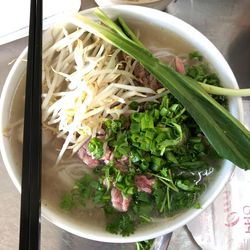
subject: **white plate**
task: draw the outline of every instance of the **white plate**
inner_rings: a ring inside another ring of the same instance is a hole
[[[30,0],[9,0],[1,4],[0,5],[0,45],[19,39],[28,35],[29,23],[29,18]],[[80,9],[81,0],[52,0],[54,1],[47,0],[43,0],[43,28],[45,29],[53,23],[58,21],[63,14],[76,12]]]

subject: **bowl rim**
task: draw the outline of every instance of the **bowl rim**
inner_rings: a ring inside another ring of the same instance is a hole
[[[201,209],[189,209],[188,213],[184,213],[184,217],[173,225],[161,230],[156,230],[145,236],[136,236],[132,235],[128,237],[124,237],[111,234],[109,238],[107,235],[100,235],[96,236],[92,233],[84,232],[71,227],[69,222],[65,224],[65,219],[61,218],[42,204],[42,216],[52,223],[65,230],[78,236],[93,240],[112,243],[127,243],[145,240],[147,239],[154,238],[169,233],[186,224],[202,212],[212,203],[222,190],[233,172],[234,168],[233,164],[228,161],[225,161],[228,169],[225,172],[223,178],[219,183],[212,195],[203,204]],[[169,25],[173,27],[180,26],[182,30],[186,30],[186,32],[191,32],[209,47],[217,56],[220,62],[228,73],[228,76],[236,89],[238,85],[234,76],[228,64],[222,55],[218,50],[204,35],[187,23],[180,19],[167,13],[157,10],[141,6],[127,5],[116,5],[114,6],[105,7],[101,9],[117,13],[120,12],[131,13],[134,15],[138,15],[142,17],[149,14],[153,16],[153,20],[159,19],[164,19],[164,25],[165,29],[170,29],[166,25],[166,21],[171,21]],[[20,193],[21,191],[21,185],[17,177],[14,173],[6,151],[2,124],[3,126],[4,109],[4,105],[8,97],[9,87],[16,71],[19,68],[22,61],[25,57],[27,53],[27,47],[20,55],[10,71],[7,77],[1,94],[0,103],[0,149],[3,159],[4,164],[11,179]],[[243,121],[243,106],[241,97],[236,99],[237,105],[237,113],[239,121]],[[91,14],[95,8],[91,8],[80,12],[80,14]],[[180,34],[180,29],[176,34]],[[183,37],[184,40],[187,39]]]
[[[107,1],[105,0],[96,0],[97,3],[101,5],[101,4],[105,4],[105,3],[101,3],[101,2],[105,2],[106,1],[106,5],[109,4],[126,5],[124,4],[129,5],[142,5],[143,7],[143,5],[147,6],[145,5],[156,4],[158,2],[162,2],[173,1],[171,0],[138,0],[133,2],[132,0],[107,0]]]

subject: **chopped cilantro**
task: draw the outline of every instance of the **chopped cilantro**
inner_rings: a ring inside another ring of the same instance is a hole
[[[202,61],[203,60],[203,56],[199,53],[201,52],[195,51],[193,53],[192,51],[189,55],[189,59],[194,59],[195,60]]]
[[[74,202],[73,196],[70,194],[66,193],[66,195],[65,193],[60,203],[60,207],[65,210],[71,210],[74,206],[75,205]]]
[[[116,133],[120,130],[122,125],[122,121],[119,119],[120,120],[115,120],[107,119],[104,123],[104,125],[106,129],[111,131],[112,133]]]
[[[134,101],[132,101],[129,105],[129,107],[133,110],[137,110],[139,106],[139,103],[138,103]]]
[[[117,135],[117,136],[113,145],[114,145],[114,153],[115,157],[119,159],[120,158],[123,156],[127,156],[129,155],[130,147],[129,148],[127,133],[125,132],[119,132]]]
[[[103,142],[99,139],[96,137],[92,138],[91,137],[91,141],[90,139],[88,146],[88,149],[96,159],[101,159],[104,153],[103,146]]]
[[[126,213],[119,213],[113,220],[112,222],[107,224],[106,229],[107,231],[112,233],[115,234],[120,234],[123,236],[129,236],[129,235],[134,233],[135,229],[135,221]]]

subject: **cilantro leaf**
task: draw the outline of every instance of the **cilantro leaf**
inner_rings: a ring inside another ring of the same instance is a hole
[[[60,208],[64,209],[65,210],[70,210],[74,207],[75,203],[74,199],[72,195],[73,194],[67,193],[62,197],[62,199],[60,203]]]
[[[89,142],[88,147],[88,149],[92,154],[95,158],[96,159],[101,159],[104,153],[103,146],[103,142],[99,139],[97,137],[93,137]]]
[[[196,51],[192,52],[189,54],[189,59],[194,59],[195,60],[202,61],[203,59],[203,57],[200,52]]]
[[[115,234],[120,234],[123,236],[129,236],[129,235],[134,233],[135,229],[135,223],[133,219],[126,213],[119,213],[113,220],[113,221],[107,224],[106,229],[107,231],[112,233]]]

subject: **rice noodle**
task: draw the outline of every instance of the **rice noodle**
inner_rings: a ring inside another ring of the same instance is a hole
[[[66,187],[70,188],[74,184],[75,180],[79,179],[79,175],[80,177],[84,175],[84,173],[91,174],[92,174],[90,169],[84,167],[82,163],[78,161],[72,162],[72,159],[64,161],[61,161],[61,162],[56,169],[52,169],[57,172],[59,177]]]

